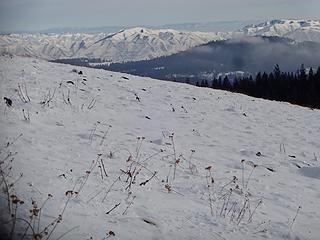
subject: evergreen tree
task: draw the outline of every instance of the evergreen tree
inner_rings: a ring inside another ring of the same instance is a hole
[[[279,79],[281,75],[281,71],[279,66],[280,65],[276,64],[274,70],[274,75],[276,79]]]
[[[221,74],[218,79],[215,76],[211,84],[211,87],[217,89],[222,89],[246,94],[252,96],[281,101],[287,101],[293,103],[311,107],[320,108],[320,65],[315,73],[311,67],[308,74],[303,64],[300,67],[295,73],[291,72],[282,72],[279,65],[276,64],[273,71],[270,74],[258,72],[254,79],[252,76],[235,77],[233,83],[230,82],[227,75],[222,79]],[[201,80],[200,86],[207,87],[208,85],[208,80]],[[195,84],[199,86],[199,81]]]
[[[231,84],[229,80],[227,75],[226,74],[223,80],[222,88],[225,90],[230,90],[231,88]]]
[[[218,79],[218,85],[219,89],[222,89],[222,79],[221,74]]]
[[[219,88],[218,80],[215,76],[212,82],[212,88],[216,89],[220,89]]]
[[[236,75],[235,77],[232,84],[232,91],[239,92],[239,81]]]

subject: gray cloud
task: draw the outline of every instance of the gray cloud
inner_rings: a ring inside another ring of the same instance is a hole
[[[319,17],[320,1],[316,0],[301,1],[293,0],[269,0],[267,1],[257,0],[170,0],[76,0],[0,0],[0,30],[4,31],[29,30],[37,30],[54,27],[67,27],[71,26],[86,27],[101,26],[124,25],[159,25],[169,23],[196,22],[202,22],[222,20],[238,20],[261,19],[286,18],[304,18],[313,19]]]

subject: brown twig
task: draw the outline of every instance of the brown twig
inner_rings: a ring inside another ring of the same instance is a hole
[[[107,216],[109,214],[121,204],[122,203],[117,203],[119,204],[116,204],[113,208],[106,212]]]

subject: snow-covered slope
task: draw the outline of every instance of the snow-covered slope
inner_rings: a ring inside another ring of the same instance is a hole
[[[266,22],[256,25],[250,25],[246,27],[242,30],[246,35],[253,36],[276,36],[289,38],[298,41],[311,41],[320,42],[320,20],[274,20]]]
[[[9,195],[15,195],[25,203],[18,206],[16,221],[14,214],[11,223],[1,222],[1,230],[11,231],[12,223],[16,222],[14,233],[23,234],[27,228],[27,234],[42,232],[43,239],[143,239],[277,239],[318,239],[320,232],[318,225],[320,221],[319,189],[320,179],[320,129],[319,125],[320,111],[282,103],[253,98],[242,95],[170,82],[166,82],[94,69],[81,68],[82,74],[75,73],[72,66],[49,63],[44,61],[18,57],[0,57],[0,98],[0,125],[1,189],[6,189],[3,175],[9,187]],[[7,195],[1,190],[0,207],[2,219],[8,217]],[[13,100],[11,108],[5,105],[3,97]],[[31,205],[32,201],[37,203],[36,207]],[[11,204],[12,212],[16,205]],[[37,211],[42,205],[41,214]],[[31,227],[26,224],[30,219]],[[19,201],[13,196],[12,201]]]
[[[209,42],[209,41],[225,39],[228,35],[227,33],[182,32],[168,29],[156,30],[141,28],[132,28],[113,34],[86,34],[82,33],[68,34],[13,34],[0,36],[0,53],[8,53],[23,56],[31,56],[50,60],[66,58],[78,58],[82,57],[91,58],[99,58],[108,61],[117,62],[143,60],[171,54],[188,49],[194,46]]]

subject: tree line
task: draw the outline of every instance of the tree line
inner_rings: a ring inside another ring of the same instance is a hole
[[[295,104],[320,109],[320,65],[315,72],[312,68],[306,70],[303,64],[301,66],[296,72],[282,72],[278,64],[274,68],[273,72],[269,73],[263,72],[259,72],[254,78],[252,75],[241,77],[236,77],[232,80],[229,79],[227,75],[223,78],[220,75],[219,79],[215,77],[210,83],[206,80],[201,81],[195,84],[200,87],[210,87],[216,89],[220,89],[245,94],[250,96],[272,100],[289,102]]]

